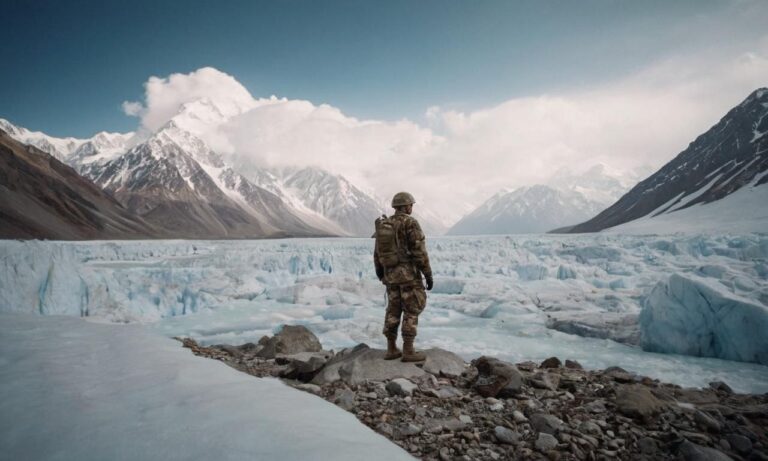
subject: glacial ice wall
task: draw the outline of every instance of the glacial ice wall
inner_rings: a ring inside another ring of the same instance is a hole
[[[719,358],[768,365],[768,306],[742,297],[727,290],[719,281],[698,276],[674,274],[666,281],[659,282],[646,299],[639,318],[642,332],[642,345],[645,350],[652,351]],[[722,275],[722,270],[709,267],[704,271],[714,275]]]

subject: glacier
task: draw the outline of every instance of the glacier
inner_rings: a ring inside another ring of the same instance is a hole
[[[290,460],[327,459],[329,455],[338,460],[409,460],[413,458],[397,446],[359,422],[354,415],[316,396],[296,390],[275,379],[256,379],[219,362],[195,356],[176,341],[159,335],[138,325],[98,324],[71,317],[0,314],[0,434],[1,458],[11,460],[208,460],[277,459]]]
[[[706,386],[709,381],[722,380],[741,392],[768,392],[768,366],[734,361],[750,357],[703,353],[662,344],[651,347],[652,332],[673,328],[665,317],[647,315],[638,323],[644,309],[664,309],[668,304],[656,288],[680,277],[692,280],[706,279],[721,297],[763,308],[768,302],[768,236],[754,233],[726,234],[679,234],[648,236],[611,234],[565,235],[523,235],[429,238],[428,244],[436,282],[420,321],[419,346],[451,349],[468,359],[484,354],[514,361],[539,360],[552,356],[577,360],[590,369],[617,365],[634,372],[686,386]],[[339,349],[363,342],[373,346],[383,346],[381,331],[386,292],[373,273],[371,238],[219,241],[94,241],[88,242],[0,241],[0,312],[76,316],[98,322],[138,323],[165,336],[190,336],[202,344],[257,342],[261,336],[271,334],[282,324],[302,324],[310,328],[327,348]],[[631,343],[638,334],[649,352]],[[761,343],[743,337],[741,342],[759,348]],[[559,331],[550,327],[554,321],[566,326]],[[722,328],[722,323],[709,322],[711,329]],[[720,356],[695,358],[688,353]],[[762,319],[764,310],[750,310]]]

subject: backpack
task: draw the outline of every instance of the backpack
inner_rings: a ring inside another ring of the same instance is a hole
[[[399,253],[400,245],[397,235],[396,220],[383,215],[375,220],[375,246],[378,256],[379,261],[384,268],[391,268],[397,266],[400,261]]]

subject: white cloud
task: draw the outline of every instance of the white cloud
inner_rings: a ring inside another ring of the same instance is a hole
[[[143,129],[156,130],[187,104],[203,99],[220,110],[223,116],[191,120],[189,127],[244,171],[261,166],[316,165],[341,174],[384,199],[399,190],[413,191],[419,203],[452,222],[501,188],[544,182],[561,167],[582,167],[601,162],[624,170],[648,163],[656,168],[673,157],[757,87],[768,85],[768,41],[762,40],[755,49],[729,55],[712,53],[665,60],[613,84],[577,91],[512,99],[494,106],[470,112],[460,112],[431,107],[425,111],[426,127],[409,120],[390,122],[357,119],[332,106],[287,99],[255,99],[235,78],[208,67],[188,74],[174,74],[166,78],[151,77],[145,85],[145,104],[124,103],[125,112],[140,116]]]
[[[122,104],[122,108],[125,114],[129,116],[140,116],[144,108],[144,106],[140,102],[130,101],[124,101]]]

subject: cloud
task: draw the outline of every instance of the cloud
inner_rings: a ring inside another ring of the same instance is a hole
[[[246,174],[262,167],[315,165],[343,175],[363,188],[385,199],[401,189],[413,192],[419,202],[451,223],[502,188],[545,182],[561,167],[584,168],[600,162],[622,170],[648,164],[657,168],[677,154],[753,90],[768,83],[768,40],[762,39],[753,49],[670,57],[621,80],[594,88],[517,98],[474,111],[444,110],[437,106],[426,108],[424,125],[405,119],[393,122],[355,119],[333,106],[283,98],[254,98],[235,78],[210,67],[187,74],[174,74],[166,78],[151,77],[145,85],[145,104],[124,102],[124,112],[140,116],[142,128],[153,131],[181,112],[184,123]]]
[[[144,107],[140,102],[130,101],[124,101],[122,104],[122,109],[126,115],[135,117],[140,116],[144,108]]]

